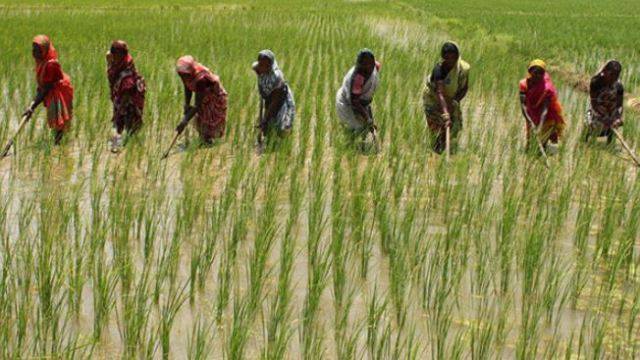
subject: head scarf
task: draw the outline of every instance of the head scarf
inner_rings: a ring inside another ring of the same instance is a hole
[[[42,65],[51,60],[57,60],[58,56],[56,51],[48,36],[44,35],[38,35],[33,38],[33,44],[36,44],[40,48],[41,59],[35,59],[36,63],[36,72],[42,67]]]
[[[368,57],[372,59],[375,63],[375,56],[373,52],[369,49],[367,48],[363,48],[365,49],[361,49],[358,54],[357,57],[356,63],[359,64],[366,58]]]
[[[546,74],[547,67],[546,63],[542,60],[541,59],[537,59],[530,62],[528,67],[527,68],[527,78],[531,78],[532,76],[530,72],[530,70],[534,67],[538,67],[544,70]]]
[[[206,67],[201,64],[195,60],[193,56],[190,55],[186,55],[179,58],[176,63],[176,70],[178,74],[184,74],[189,76],[191,78],[184,80],[185,85],[191,89],[191,91],[195,91],[196,83],[200,78],[210,76],[212,75],[211,71]]]
[[[258,60],[265,58],[269,60],[271,64],[270,73],[274,73],[279,70],[279,68],[277,62],[275,58],[275,54],[270,50],[266,49],[261,51],[258,54]],[[257,61],[252,64],[252,66],[254,70],[256,69],[258,65],[258,61]]]
[[[197,63],[192,55],[186,55],[179,58],[176,63],[176,72],[180,74],[195,75]]]
[[[443,45],[441,49],[441,56],[443,59],[445,55],[449,53],[453,53],[460,57],[460,53],[458,45],[454,42],[452,41],[448,41],[443,44]]]
[[[605,70],[609,70],[615,72],[619,75],[620,74],[622,70],[622,66],[620,62],[618,60],[612,59],[613,60],[609,60],[604,64],[603,64],[596,75],[597,76],[602,74]]]
[[[129,52],[127,43],[121,40],[116,40],[112,42],[110,51],[107,53],[108,69],[108,74],[109,80],[113,83],[121,72],[128,69],[132,69],[134,67],[132,58]],[[113,55],[113,50],[116,50],[124,54],[120,60],[116,61]]]

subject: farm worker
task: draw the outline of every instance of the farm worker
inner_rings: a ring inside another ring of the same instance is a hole
[[[272,130],[276,129],[278,136],[285,137],[289,135],[295,118],[296,110],[293,94],[285,80],[283,73],[278,66],[274,53],[270,50],[263,50],[259,52],[257,61],[253,63],[252,67],[257,75],[258,90],[261,98],[261,109],[259,123],[260,132],[259,145],[261,145],[264,137]]]
[[[468,92],[468,84],[470,65],[461,58],[458,45],[453,42],[445,42],[441,49],[441,61],[435,65],[427,79],[423,95],[424,109],[428,126],[434,137],[433,150],[438,153],[442,153],[445,149],[445,137],[446,127],[450,128],[452,139],[455,139],[462,128],[462,116],[460,104]]]
[[[610,128],[617,128],[623,125],[623,108],[624,88],[619,79],[622,68],[621,63],[615,60],[611,60],[601,67],[596,75],[591,78],[590,87],[590,99],[589,108],[587,112],[585,128],[585,135],[584,139],[588,140],[590,136],[606,136],[609,144],[613,141],[613,133]]]
[[[117,152],[122,143],[122,134],[125,129],[130,136],[139,130],[142,125],[142,118],[144,106],[146,88],[144,79],[137,71],[132,57],[129,53],[128,45],[125,41],[117,40],[112,42],[110,50],[107,54],[107,72],[113,106],[113,114],[112,121],[114,133],[112,140],[112,150]]]
[[[223,87],[218,76],[198,62],[189,54],[178,59],[176,66],[176,70],[183,82],[185,94],[184,115],[183,119],[176,129],[177,133],[182,133],[192,118],[197,115],[195,126],[203,143],[208,144],[212,144],[214,139],[222,137],[225,131],[227,107],[227,93]],[[195,106],[191,106],[191,100],[194,91],[196,95]]]
[[[23,114],[23,116],[31,117],[38,105],[43,102],[47,110],[48,127],[53,130],[55,144],[59,146],[64,134],[68,129],[72,116],[73,88],[69,76],[63,72],[60,64],[58,61],[58,55],[53,45],[47,36],[43,35],[38,35],[33,38],[32,47],[32,54],[36,64],[35,68],[35,72],[37,84],[37,93],[31,104]]]
[[[557,145],[563,133],[565,124],[563,117],[561,104],[559,103],[557,91],[546,68],[545,61],[537,59],[531,62],[528,67],[527,77],[519,82],[521,109],[526,121],[525,130],[528,148],[530,142],[531,132],[536,131],[541,142],[546,147],[548,147],[547,151],[552,152],[557,151]],[[531,122],[536,128],[532,129]],[[549,141],[553,146],[548,146]]]
[[[336,96],[336,106],[337,114],[343,126],[349,131],[355,134],[361,134],[364,138],[370,132],[375,135],[376,127],[373,120],[373,115],[371,105],[373,97],[379,82],[379,77],[381,66],[376,60],[372,51],[368,49],[363,49],[358,53],[355,66],[350,69],[344,78],[343,83]]]

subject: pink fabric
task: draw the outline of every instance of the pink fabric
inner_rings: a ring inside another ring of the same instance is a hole
[[[545,73],[544,80],[532,85],[532,79],[529,78],[521,80],[519,86],[521,92],[525,94],[525,104],[528,114],[536,126],[540,123],[545,101],[549,100],[549,105],[546,120],[558,123],[564,123],[562,112],[562,108],[558,100],[558,94],[549,74],[550,73]]]
[[[356,74],[356,76],[355,76],[352,84],[351,93],[355,95],[362,95],[363,93],[363,88],[366,81],[364,76],[360,74]],[[376,60],[375,65],[377,71],[380,71],[381,65],[382,64],[377,61]]]

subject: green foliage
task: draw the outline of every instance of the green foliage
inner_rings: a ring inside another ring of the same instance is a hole
[[[624,152],[600,144],[582,145],[579,135],[587,97],[572,87],[572,80],[593,73],[603,60],[614,57],[624,62],[623,80],[629,92],[638,96],[638,2],[629,0],[592,2],[565,0],[531,2],[500,0],[306,1],[302,0],[172,1],[0,1],[0,141],[7,141],[35,90],[30,42],[36,32],[50,35],[76,88],[75,115],[71,134],[62,147],[53,147],[41,108],[19,138],[14,155],[0,162],[0,358],[9,358],[346,358],[396,359],[637,357],[640,308],[638,240],[640,183]],[[470,93],[463,103],[464,123],[459,150],[449,162],[429,151],[429,136],[422,113],[421,92],[426,74],[438,59],[441,42],[450,38],[461,44],[463,57],[472,64]],[[175,59],[189,52],[219,75],[230,96],[226,139],[210,148],[182,145],[165,161],[159,160],[182,113],[182,87],[174,70]],[[547,171],[538,157],[524,152],[516,85],[534,56],[548,60],[568,119],[564,143]],[[373,106],[382,144],[380,154],[366,154],[347,142],[334,113],[335,94],[360,47],[372,48],[383,65],[381,82]],[[111,112],[103,55],[116,37],[126,40],[149,87],[143,128],[118,156],[107,151]],[[270,142],[262,157],[254,153],[258,95],[251,65],[262,48],[273,49],[296,97],[298,116],[290,139]],[[627,111],[624,133],[631,145],[640,143],[636,112]]]

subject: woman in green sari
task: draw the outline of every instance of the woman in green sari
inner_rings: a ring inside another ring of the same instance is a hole
[[[425,114],[428,126],[433,136],[433,150],[438,153],[445,151],[446,142],[445,136],[446,128],[450,128],[452,140],[456,138],[462,127],[462,115],[459,102],[466,96],[468,89],[468,80],[470,65],[461,59],[459,48],[454,42],[446,42],[443,46],[441,52],[442,61],[436,64],[427,80],[423,96]]]

